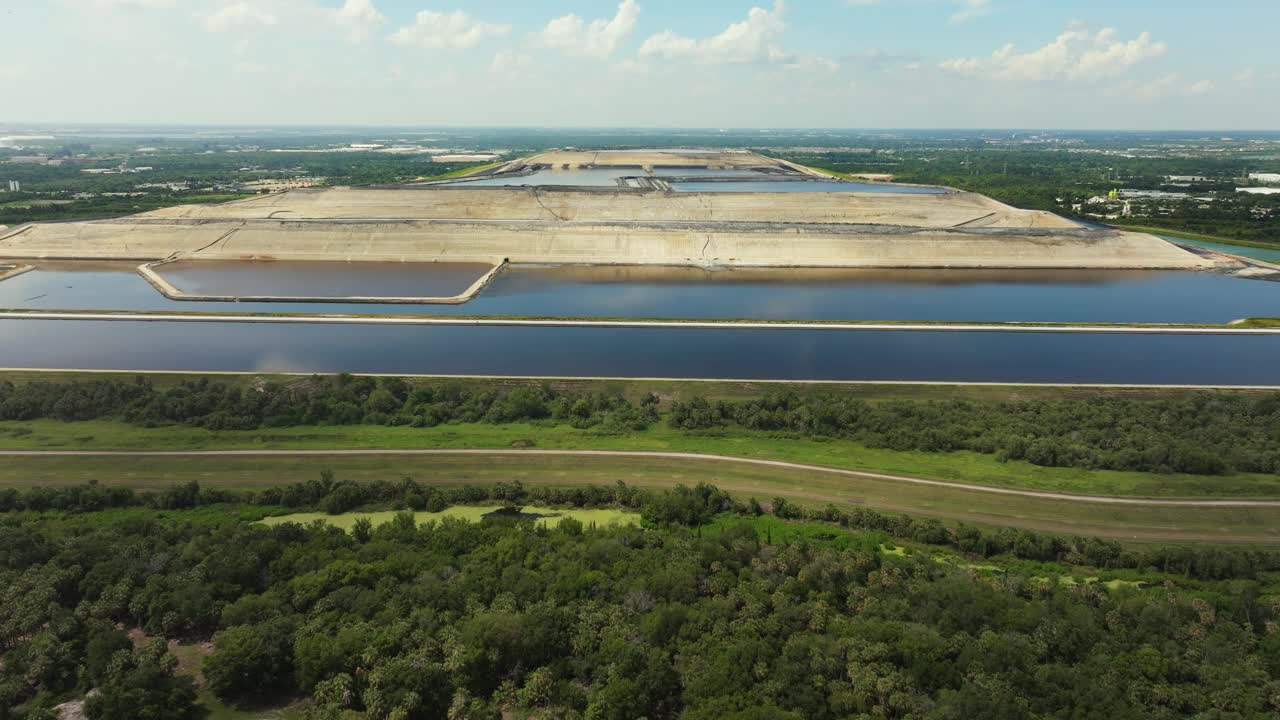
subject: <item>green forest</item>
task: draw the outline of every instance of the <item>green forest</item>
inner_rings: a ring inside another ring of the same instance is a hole
[[[966,450],[1043,466],[1215,475],[1237,472],[1280,474],[1280,393],[1230,394],[1204,392],[1157,398],[1103,397],[1009,400],[866,400],[835,395],[771,394],[733,403],[694,396],[663,402],[651,394],[634,401],[615,393],[558,390],[548,385],[487,386],[343,376],[317,376],[296,383],[268,382],[249,388],[203,378],[161,388],[142,377],[131,380],[0,382],[0,420],[20,421],[47,418],[64,421],[117,419],[142,427],[185,425],[215,430],[242,430],[271,427],[366,424],[429,427],[455,423],[543,423],[620,434],[639,431],[660,424],[694,436],[754,433],[774,437],[847,439],[867,447],[942,453]]]
[[[211,154],[193,152],[149,155],[133,158],[134,164],[154,167],[143,173],[113,174],[84,174],[80,163],[51,166],[35,164],[4,164],[0,179],[20,181],[23,191],[0,194],[0,224],[15,225],[29,222],[108,217],[132,214],[183,204],[224,202],[248,196],[251,192],[237,189],[246,181],[306,176],[325,179],[326,183],[336,185],[393,183],[450,173],[479,165],[475,163],[436,163],[417,155],[405,156],[371,152],[330,153],[278,152],[261,151]],[[115,167],[121,158],[114,157],[86,165],[91,168]],[[165,187],[138,187],[168,183],[189,183],[190,190],[176,190]],[[74,198],[81,192],[91,197]]]
[[[84,708],[92,720],[201,718],[209,698],[243,710],[290,706],[312,720],[561,718],[785,720],[819,718],[1270,718],[1280,711],[1280,594],[1275,555],[1247,549],[1121,547],[1117,543],[961,527],[874,513],[733,500],[709,485],[653,493],[625,486],[527,489],[515,483],[481,487],[423,488],[409,479],[357,486],[324,474],[312,482],[239,496],[188,485],[144,497],[93,485],[10,496],[0,523],[0,718],[46,719],[57,703],[89,694]],[[378,528],[357,522],[350,533],[323,524],[264,526],[251,521],[279,511],[286,494],[303,506],[342,511],[353,503],[383,507],[469,502],[636,508],[645,520],[642,527],[594,528],[567,520],[551,531],[511,513],[472,524],[454,520],[417,525],[409,512]],[[1137,569],[1106,583],[1079,581],[1129,561]],[[1055,547],[1058,559],[1027,559]],[[199,662],[178,667],[194,648]],[[358,492],[335,506],[328,498]]]
[[[979,143],[970,147],[928,148],[893,147],[868,148],[860,152],[780,153],[790,160],[840,173],[890,173],[896,182],[942,185],[980,193],[1016,207],[1073,215],[1072,206],[1119,188],[1142,190],[1166,189],[1193,193],[1197,197],[1213,197],[1212,203],[1196,199],[1162,201],[1149,208],[1139,203],[1126,222],[1206,234],[1222,238],[1280,244],[1280,196],[1236,194],[1235,189],[1245,182],[1238,179],[1258,164],[1248,157],[1217,158],[1209,156],[1154,158],[1125,157],[1114,154],[1072,152],[1064,150],[1025,150],[989,148]],[[1208,180],[1185,187],[1168,187],[1167,175],[1205,176]]]

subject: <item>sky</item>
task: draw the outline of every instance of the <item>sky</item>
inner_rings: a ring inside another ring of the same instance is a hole
[[[169,124],[470,125],[538,127],[1229,129],[1280,129],[1280,63],[1275,52],[1280,3],[1273,0],[459,0],[0,0],[0,121]]]

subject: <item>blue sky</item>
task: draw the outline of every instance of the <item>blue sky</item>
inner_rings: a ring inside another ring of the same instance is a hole
[[[1182,128],[1275,129],[1280,123],[1280,65],[1275,52],[1280,3],[1273,0],[1164,1],[1020,0],[232,0],[0,0],[4,59],[0,64],[0,121],[578,126]]]

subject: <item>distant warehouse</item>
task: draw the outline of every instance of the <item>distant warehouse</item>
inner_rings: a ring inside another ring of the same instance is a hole
[[[1257,182],[1264,183],[1280,184],[1280,173],[1250,173],[1248,176],[1249,179]]]

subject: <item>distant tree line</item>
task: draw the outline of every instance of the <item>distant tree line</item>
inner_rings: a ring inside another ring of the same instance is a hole
[[[1071,399],[999,401],[868,401],[836,396],[801,397],[794,394],[777,394],[742,402],[709,401],[700,397],[673,403],[668,420],[672,427],[701,431],[731,428],[849,439],[870,447],[933,452],[964,450],[996,455],[1000,460],[1025,460],[1035,465],[1211,475],[1234,471],[1280,474],[1280,393],[1233,395],[1203,393],[1151,400],[1110,397]]]
[[[1241,154],[1216,157],[1206,152],[1187,157],[1124,157],[1115,153],[1081,153],[1055,149],[1024,149],[992,148],[972,139],[947,147],[942,143],[914,149],[907,143],[898,143],[861,152],[785,153],[787,159],[837,172],[854,173],[892,173],[898,182],[943,185],[986,195],[1016,207],[1072,215],[1074,205],[1116,189],[1175,190],[1194,194],[1189,199],[1133,204],[1134,216],[1124,222],[1189,231],[1227,238],[1280,244],[1280,197],[1236,194],[1240,176],[1259,167],[1257,159]],[[1186,187],[1170,187],[1167,178],[1172,175],[1206,176],[1209,181]],[[1213,202],[1205,202],[1199,197],[1212,194]]]
[[[486,386],[339,375],[242,387],[204,378],[159,388],[146,379],[67,382],[0,383],[0,420],[55,419],[69,421],[115,418],[141,426],[186,425],[214,430],[241,430],[293,426],[369,424],[429,427],[452,423],[549,423],[618,433],[642,431],[665,419],[671,428],[694,433],[755,432],[788,437],[845,439],[870,447],[906,451],[943,452],[966,450],[1044,466],[1216,475],[1235,471],[1280,474],[1280,393],[1234,394],[1204,392],[1150,399],[1107,396],[1025,400],[900,400],[868,401],[836,394],[807,396],[783,392],[745,401],[729,402],[695,397],[673,401],[661,413],[659,399],[651,394],[634,402],[617,393],[559,390],[546,385]]]
[[[175,485],[158,492],[139,492],[92,482],[76,486],[0,490],[0,518],[3,514],[46,513],[86,514],[116,508],[142,507],[160,510],[183,510],[226,504],[239,504],[338,514],[369,507],[412,511],[441,512],[451,506],[493,503],[583,508],[620,507],[635,510],[650,525],[660,527],[700,527],[727,513],[745,517],[770,514],[782,519],[820,521],[855,530],[882,532],[894,538],[939,546],[986,558],[1005,556],[1023,560],[1066,563],[1108,569],[1156,570],[1206,580],[1253,579],[1263,572],[1280,571],[1280,552],[1246,547],[1173,545],[1129,546],[1100,538],[1071,537],[1013,528],[985,529],[962,524],[952,529],[937,519],[879,512],[868,508],[806,507],[777,496],[763,504],[755,498],[743,502],[706,483],[656,492],[618,482],[613,485],[583,485],[568,487],[526,486],[517,481],[480,485],[433,486],[408,478],[362,482],[336,479],[331,471],[322,469],[317,479],[253,491],[235,491],[205,487],[194,481]],[[1,541],[0,562],[7,556]],[[0,541],[7,537],[0,522]]]
[[[658,420],[656,396],[633,403],[616,394],[563,392],[544,386],[521,385],[509,388],[473,387],[457,383],[410,384],[399,378],[375,378],[342,375],[312,378],[295,383],[272,382],[251,388],[239,387],[202,378],[159,389],[142,376],[133,381],[103,380],[64,383],[38,382],[20,385],[0,381],[0,420],[28,420],[50,418],[67,421],[118,418],[140,426],[179,424],[215,430],[245,430],[269,427],[369,424],[429,427],[449,423],[502,423],[550,421],[579,428],[598,427],[617,430],[642,430]]]

